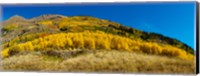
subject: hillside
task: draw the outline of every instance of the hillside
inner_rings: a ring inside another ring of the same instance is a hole
[[[187,45],[175,39],[164,36],[160,34],[140,31],[140,30],[125,26],[121,24],[107,20],[95,18],[90,16],[71,16],[71,17],[59,15],[44,15],[30,19],[26,19],[20,16],[16,15],[7,20],[2,23],[2,42],[1,47],[3,47],[1,52],[1,56],[3,59],[1,63],[4,70],[25,71],[57,71],[98,72],[113,72],[150,73],[194,73],[194,50]],[[26,62],[28,61],[32,61],[32,58],[34,62]],[[45,65],[53,65],[50,67]],[[156,68],[156,66],[160,66],[160,68]],[[27,67],[31,65],[33,67]],[[140,68],[144,66],[144,69]],[[186,70],[182,68],[188,68]],[[147,61],[150,60],[150,62]]]

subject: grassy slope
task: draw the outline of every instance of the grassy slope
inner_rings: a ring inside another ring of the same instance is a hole
[[[194,73],[194,62],[190,61],[186,61],[179,59],[162,56],[151,55],[140,53],[133,53],[122,51],[111,50],[107,51],[101,50],[95,50],[99,52],[87,53],[86,53],[76,56],[74,56],[68,59],[57,58],[53,58],[49,56],[45,56],[37,53],[17,56],[17,55],[3,60],[2,63],[4,70],[23,71],[47,71],[74,72],[104,72],[129,73],[174,73],[172,74],[177,73],[175,74],[182,73],[190,74]]]

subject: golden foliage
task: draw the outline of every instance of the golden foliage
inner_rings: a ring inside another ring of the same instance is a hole
[[[33,40],[38,38],[43,37],[50,35],[50,33],[41,32],[41,33],[28,34],[26,35],[17,37],[5,43],[4,42],[2,46],[4,47],[2,48],[7,48],[17,44],[20,42],[21,43]]]
[[[145,42],[141,40],[132,40],[128,38],[110,34],[107,34],[103,32],[97,31],[98,32],[94,32],[84,31],[86,32],[76,33],[62,33],[45,36],[45,37],[32,40],[33,41],[28,41],[28,42],[16,45],[12,46],[14,47],[6,48],[6,49],[18,51],[40,51],[45,50],[48,48],[60,49],[79,48],[98,49],[104,49],[108,50],[112,49],[130,51],[141,51],[145,53],[152,54],[162,55],[178,57],[185,59],[189,59],[193,58],[193,56],[189,54],[187,54],[184,50],[174,47],[167,45],[162,45],[162,46],[157,43],[149,42]]]
[[[43,25],[49,27],[47,28],[57,29],[57,25],[56,27],[53,22],[55,21],[49,20],[44,20],[39,22],[38,23],[38,24]]]
[[[9,24],[11,25],[7,25],[2,28],[4,32],[5,31],[11,31],[19,27],[20,26],[18,26],[14,24]]]
[[[58,23],[57,23],[59,28],[62,28],[68,26],[108,26],[109,24],[119,26],[119,25],[113,22],[112,22],[105,20],[101,20],[97,18],[89,17],[75,16],[74,17],[64,18],[58,21]]]
[[[38,22],[38,24],[45,25],[53,25],[53,22],[50,20],[46,20]]]
[[[4,57],[8,57],[9,55],[8,51],[9,53],[9,49],[5,49],[1,52],[1,56]]]

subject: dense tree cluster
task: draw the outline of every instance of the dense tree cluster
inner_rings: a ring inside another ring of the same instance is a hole
[[[42,38],[46,36],[50,35],[50,33],[40,32],[42,33],[37,33],[24,35],[22,36],[18,36],[15,38],[9,41],[2,44],[3,49],[4,48],[7,48],[11,46],[16,45],[19,43],[23,43],[29,41],[42,37]]]
[[[116,50],[133,51],[133,52],[136,51],[152,54],[162,55],[180,57],[186,59],[191,59],[192,57],[192,55],[188,54],[183,50],[169,45],[160,45],[157,43],[150,42],[146,42],[141,40],[132,40],[128,38],[119,36],[117,35],[107,34],[103,32],[98,31],[94,32],[84,31],[86,32],[76,33],[62,33],[50,35],[43,37],[38,38],[31,41],[28,41],[24,43],[18,44],[8,48],[5,48],[3,52],[2,53],[4,57],[9,56],[9,51],[21,52],[24,51],[41,51],[46,50],[50,48],[63,50],[66,49],[73,49],[78,48],[85,49],[83,48],[92,49],[104,49],[108,50],[112,49]],[[8,54],[6,53],[7,51],[8,53]]]

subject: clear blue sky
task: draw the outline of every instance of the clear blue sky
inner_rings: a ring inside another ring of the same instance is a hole
[[[28,4],[24,5],[3,5],[3,20],[5,20],[11,17],[11,16],[18,15],[22,16],[26,18],[30,18],[38,16],[45,14],[59,14],[67,16],[82,15],[94,16],[95,17],[109,20],[120,23],[124,25],[139,29],[145,31],[150,32],[154,32],[165,35],[166,36],[177,39],[184,43],[185,43],[193,48],[195,47],[194,42],[194,32],[195,26],[194,28],[195,22],[195,2],[181,2],[177,3],[171,2],[165,3],[158,2],[154,3],[125,3],[105,4],[63,4],[57,5],[59,4],[43,5],[32,5]]]

